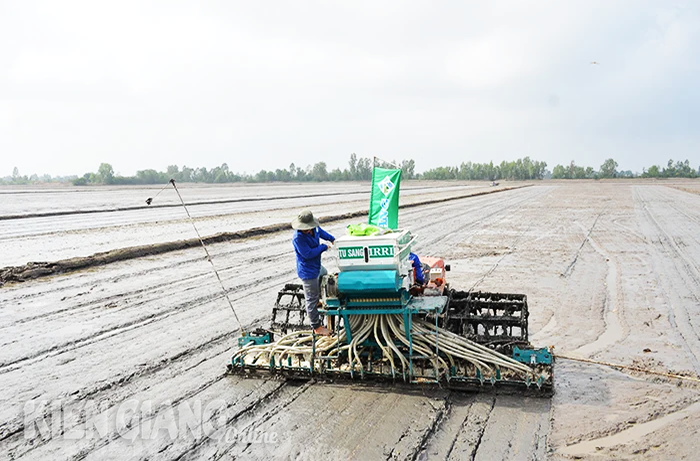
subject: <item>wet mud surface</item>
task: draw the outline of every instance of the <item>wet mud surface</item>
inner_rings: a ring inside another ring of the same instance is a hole
[[[44,276],[74,271],[82,269],[150,255],[154,255],[201,245],[261,236],[290,229],[288,221],[232,232],[222,232],[212,235],[185,240],[173,241],[111,250],[84,257],[77,257],[51,262],[30,262],[24,265],[0,268],[0,285],[9,282],[19,282]],[[495,188],[485,190],[481,189],[453,195],[436,194],[436,189],[442,192],[446,190],[457,191],[464,187],[437,187],[409,188],[408,193],[419,191],[429,191],[424,195],[416,196],[399,206],[403,209],[440,203],[468,197],[473,197],[517,189],[531,186],[528,184]],[[9,220],[22,218],[29,219],[37,217],[52,217],[103,212],[100,210],[89,210],[38,214],[6,215],[4,219]],[[328,215],[319,215],[319,221],[323,224],[368,216],[367,212],[361,210],[347,213]],[[184,206],[195,207],[203,205],[256,201],[256,198],[242,198],[225,201],[193,202]],[[111,213],[144,209],[149,207],[140,207],[136,208],[117,208],[104,211]],[[337,198],[338,194],[319,194],[311,194],[312,197]],[[185,207],[181,204],[164,205],[161,207]],[[260,200],[276,200],[273,198],[261,198]],[[9,241],[7,246],[13,246],[13,242]]]
[[[563,359],[555,365],[555,396],[547,399],[485,393],[467,394],[417,387],[413,389],[239,378],[225,374],[225,365],[236,346],[238,327],[198,240],[197,245],[4,285],[0,290],[0,454],[7,459],[521,459],[696,459],[700,426],[700,385]],[[627,181],[616,183],[537,183],[532,187],[415,206],[401,210],[400,221],[418,235],[416,250],[421,255],[441,255],[451,262],[450,283],[456,287],[528,294],[531,342],[566,355],[691,376],[700,375],[700,196],[667,185]],[[208,248],[235,308],[246,328],[266,323],[279,287],[296,279],[289,232],[279,231],[209,243]],[[106,220],[93,227],[67,215],[11,221],[19,228],[2,227],[5,243],[25,247],[8,251],[24,261],[55,261],[83,255],[70,247],[81,240],[91,249],[125,250],[155,229],[152,217]],[[321,196],[322,202],[292,206],[270,200],[267,210],[232,209],[196,217],[202,235],[222,234],[287,222],[302,207],[309,206],[321,215],[361,212],[367,203],[352,193],[349,202]],[[189,222],[171,221],[163,213],[163,228],[151,236],[153,245],[193,238]],[[199,412],[198,424],[209,429],[207,434],[192,431],[168,432],[170,416],[198,406],[211,410]],[[469,185],[406,197],[405,203],[460,196],[479,189]],[[139,406],[140,414],[127,428],[113,425],[129,401]],[[323,228],[338,235],[359,217],[329,221]],[[94,436],[66,436],[94,426],[107,422]],[[227,199],[219,191],[208,190],[199,200]],[[50,429],[55,407],[63,408],[61,423]],[[332,253],[323,262],[332,270],[337,263]],[[279,194],[298,195],[298,189]],[[109,213],[115,217],[133,211]]]
[[[169,186],[118,189],[102,187],[92,189],[66,188],[55,190],[21,190],[0,186],[0,216],[14,219],[0,219],[0,243],[4,251],[0,255],[0,267],[17,267],[33,262],[51,262],[137,246],[167,244],[174,241],[190,239],[196,235],[175,191]],[[321,216],[366,212],[369,201],[369,184],[349,183],[343,185],[314,184],[278,185],[178,186],[189,211],[203,236],[242,231],[285,223],[304,208],[312,208]],[[424,183],[408,181],[402,191],[402,205],[429,200],[489,192],[506,187],[491,188],[483,183],[459,184]],[[145,199],[154,198],[151,207],[145,206]],[[349,193],[344,195],[343,186]]]

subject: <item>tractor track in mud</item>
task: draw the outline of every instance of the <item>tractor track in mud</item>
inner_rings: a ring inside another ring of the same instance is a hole
[[[205,351],[222,345],[236,337],[234,333],[226,332],[210,339],[205,343],[200,344],[195,347],[181,351],[169,357],[150,364],[126,375],[118,376],[111,380],[100,384],[99,386],[89,389],[81,389],[78,394],[79,400],[85,400],[100,397],[100,394],[112,389],[116,386],[122,387],[129,384],[137,379],[143,379],[162,371],[176,363],[187,359],[196,353]],[[0,432],[0,442],[22,431],[25,425],[21,422],[7,433]],[[218,350],[215,354],[205,357],[193,365],[183,368],[182,371],[186,371],[197,366],[201,361],[213,359],[221,353]],[[222,373],[211,382],[215,382],[226,376]],[[260,319],[252,324],[261,324],[264,319]],[[230,347],[227,343],[225,348]],[[47,413],[41,416],[47,416]]]
[[[468,458],[473,461],[481,445],[487,426],[489,420],[493,412],[493,409],[495,405],[495,398],[492,402],[488,412],[482,424],[479,425],[478,435],[474,444],[471,452]]]
[[[275,402],[273,407],[270,396],[259,400],[253,405],[238,413],[226,421],[227,426],[243,419],[242,417],[246,415],[250,415],[250,421],[246,422],[242,429],[245,430],[255,425],[263,424],[279,413],[284,410],[310,389],[313,383],[309,382],[297,386],[290,395],[280,402]],[[216,460],[220,459],[229,453],[236,445],[235,441],[221,450],[217,449],[216,454],[210,458]],[[270,403],[271,408],[266,408],[263,412],[253,410],[262,408],[265,403]],[[185,454],[189,457],[195,454],[191,450]],[[285,387],[289,388],[289,385],[283,385],[278,389]],[[198,453],[196,459],[200,458]]]
[[[700,304],[700,279],[697,268],[679,248],[674,239],[661,225],[649,209],[648,202],[640,195],[639,191],[635,191],[637,199],[640,203],[648,222],[652,224],[662,245],[664,253],[674,255],[676,258],[664,258],[669,260],[674,261],[673,267],[678,275],[678,279],[682,281],[695,300],[696,306]],[[668,314],[671,323],[678,331],[683,340],[685,352],[692,358],[695,373],[700,372],[700,332],[694,327],[694,323],[690,314],[682,302],[670,301]],[[674,262],[680,261],[682,270]]]
[[[507,202],[502,204],[492,212],[482,215],[477,215],[472,221],[468,213],[475,210],[476,206],[462,210],[454,214],[452,219],[446,221],[438,221],[422,226],[419,231],[422,238],[416,248],[430,248],[438,254],[443,254],[450,246],[450,240],[455,240],[463,238],[464,232],[495,218],[503,219],[505,214],[510,211],[526,202],[533,200],[548,192],[547,188],[532,190],[524,197],[508,197]],[[442,211],[447,209],[439,207],[433,211],[440,216]],[[466,223],[457,219],[456,218],[466,216],[467,220]],[[439,228],[440,232],[436,232]]]
[[[677,387],[658,380],[638,379],[621,372],[563,362],[557,366],[556,393],[552,400],[489,394],[465,394],[426,389],[409,392],[390,388],[327,383],[286,383],[278,380],[243,379],[223,373],[237,338],[236,325],[200,248],[191,247],[147,257],[127,259],[85,270],[7,284],[0,289],[0,331],[3,353],[0,386],[11,391],[0,397],[0,450],[13,459],[208,459],[540,459],[567,460],[564,446],[584,453],[600,438],[603,458],[645,456],[650,459],[691,458],[694,448],[683,448],[679,435],[693,430],[699,391],[691,387]],[[576,185],[544,185],[499,194],[416,205],[400,214],[419,237],[418,253],[457,258],[450,276],[451,286],[467,288],[483,276],[482,290],[527,293],[531,307],[531,334],[538,336],[538,345],[554,344],[563,351],[593,343],[610,328],[602,309],[609,285],[615,278],[620,305],[616,315],[629,324],[629,332],[598,353],[601,359],[677,372],[691,363],[689,353],[673,355],[684,331],[696,331],[691,299],[700,284],[688,262],[700,256],[695,194],[665,207],[665,201],[678,199],[659,186],[590,184]],[[106,403],[95,413],[88,411],[70,424],[77,427],[102,413],[112,417],[123,401],[154,401],[156,410],[142,421],[152,423],[179,404],[223,400],[219,412],[208,417],[221,433],[230,428],[276,433],[280,441],[269,445],[204,437],[168,439],[167,433],[132,444],[113,428],[100,439],[62,440],[60,434],[32,442],[25,439],[26,424],[33,425],[48,414],[23,415],[23,402],[64,399],[79,407],[92,400]],[[207,245],[246,329],[265,324],[278,287],[295,279],[288,234],[274,232]],[[606,204],[610,209],[597,221],[590,245],[584,247],[569,278],[560,276],[586,235],[581,223],[591,223]],[[354,217],[326,223],[323,227],[337,235]],[[633,420],[639,421],[641,438],[635,435]],[[679,275],[665,275],[672,267]]]
[[[124,376],[118,377],[95,388],[81,390],[77,399],[73,403],[77,405],[87,400],[96,399],[102,402],[108,402],[110,406],[102,411],[108,411],[121,402],[149,388],[148,382],[141,383],[144,379],[155,378],[156,374],[167,371],[181,362],[191,360],[194,354],[212,351],[202,357],[198,357],[196,361],[179,369],[179,373],[185,373],[196,368],[204,362],[213,360],[221,356],[221,352],[229,349],[231,340],[235,340],[235,335],[227,332],[190,349],[182,351],[172,356],[150,364],[146,367]],[[229,377],[222,368],[220,373],[213,375],[203,382],[197,384],[195,388],[189,390],[183,394],[178,395],[169,402],[171,406],[195,397],[203,391]],[[17,421],[15,425],[5,432],[0,432],[0,442],[6,443],[11,438],[21,439],[21,433],[24,429],[26,421]],[[91,446],[89,451],[94,451],[116,439],[120,434],[112,432],[108,438],[100,439],[100,443]],[[116,398],[110,398],[109,392],[116,388],[124,389],[130,386],[135,387]],[[29,451],[37,449],[49,442],[49,440],[43,440],[33,443]],[[72,427],[85,423],[86,415],[82,415],[74,423]],[[140,421],[145,422],[157,417],[157,412]],[[267,318],[255,321],[252,325],[260,325],[267,321]],[[258,405],[260,400],[256,399],[248,408]],[[244,398],[254,394],[255,389],[242,397]],[[40,417],[46,418],[49,413],[43,413]],[[83,456],[77,456],[72,459],[83,459]],[[2,425],[7,427],[11,423]],[[280,381],[280,386],[285,384]]]
[[[127,331],[144,327],[171,315],[174,313],[197,308],[208,302],[223,298],[222,294],[213,294],[206,297],[199,298],[186,304],[176,305],[168,309],[131,320],[125,323],[114,325],[76,340],[54,346],[48,349],[36,351],[32,354],[10,362],[0,362],[0,375],[16,369],[17,365],[50,356],[57,355],[104,340]],[[237,298],[232,298],[233,301],[239,301],[268,290],[276,288],[280,284],[276,283],[260,287],[259,290],[245,294]],[[130,305],[134,308],[148,301],[144,301]],[[275,280],[271,276],[268,280]]]
[[[109,305],[113,301],[119,299],[137,298],[154,290],[164,289],[173,285],[191,282],[200,279],[207,279],[211,274],[198,273],[173,280],[163,282],[147,287],[102,297],[99,304],[91,301],[79,302],[72,306],[38,314],[20,318],[6,325],[0,326],[0,330],[14,326],[38,320],[49,320],[68,313],[74,314],[84,310],[96,310],[101,308],[103,304]],[[192,264],[202,259],[200,257],[186,259],[176,264],[156,267],[149,271],[136,271],[126,276],[107,277],[101,280],[101,284],[121,282],[139,278],[148,272],[170,270],[180,265]],[[85,287],[87,291],[83,291],[74,297],[87,295],[94,288],[95,282],[91,281],[83,285],[72,286],[81,288]],[[53,290],[47,290],[30,296],[23,296],[17,299],[24,301],[39,296],[44,296]],[[269,263],[287,257],[287,253],[280,253],[266,259]],[[230,287],[226,292],[234,292],[243,287],[244,283],[239,283]],[[232,265],[218,268],[222,274],[232,270],[237,266]],[[63,296],[60,301],[66,301],[70,296]],[[130,304],[125,308],[131,308],[139,304]],[[63,289],[58,289],[55,293],[60,293]],[[223,297],[222,293],[215,297]]]
[[[615,256],[593,237],[589,231],[586,236],[586,240],[594,251],[605,261],[606,273],[604,287],[604,302],[602,302],[599,314],[603,324],[603,331],[592,341],[578,348],[573,352],[586,356],[595,355],[598,351],[606,349],[623,340],[630,333],[625,321],[624,300],[620,299],[620,280],[618,262]]]

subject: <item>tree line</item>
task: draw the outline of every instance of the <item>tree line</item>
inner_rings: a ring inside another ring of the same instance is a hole
[[[11,177],[0,178],[0,184],[28,184],[58,182],[71,182],[75,185],[90,185],[94,184],[123,185],[164,184],[173,179],[179,182],[218,183],[253,182],[306,182],[335,181],[370,181],[374,164],[373,158],[359,158],[353,153],[350,157],[347,168],[329,170],[325,161],[302,168],[291,163],[287,169],[261,170],[254,174],[243,174],[231,171],[226,163],[210,169],[171,165],[163,172],[150,169],[137,171],[135,176],[116,175],[111,164],[102,162],[96,172],[90,172],[80,176],[52,177],[48,175],[21,176],[15,167]],[[430,169],[421,174],[415,172],[415,163],[413,159],[392,163],[378,161],[377,166],[388,168],[398,167],[402,169],[402,177],[406,179],[449,180],[519,180],[631,178],[700,178],[700,170],[690,166],[689,160],[677,161],[669,160],[666,166],[654,165],[643,169],[642,174],[618,170],[618,163],[612,158],[605,160],[598,170],[577,165],[572,160],[569,165],[556,165],[551,172],[547,168],[547,163],[525,157],[514,161],[503,161],[499,164],[464,162],[457,166],[441,166]]]
[[[503,161],[498,165],[494,165],[493,162],[485,163],[477,163],[467,162],[455,167],[438,167],[427,171],[422,174],[422,179],[441,180],[487,180],[491,181],[503,179],[508,180],[527,180],[542,179],[547,176],[546,162],[536,161],[532,160],[528,157],[511,162]]]
[[[48,174],[40,175],[35,174],[29,175],[21,175],[18,168],[14,166],[12,175],[0,178],[0,185],[15,185],[32,184],[55,183],[64,183],[73,181],[76,177],[75,175],[69,176],[52,176]]]
[[[151,169],[137,171],[135,176],[128,177],[115,175],[113,168],[109,163],[102,163],[96,173],[88,173],[73,180],[73,185],[104,184],[129,185],[138,184],[165,184],[172,178],[177,182],[219,183],[252,182],[307,182],[371,180],[372,170],[375,164],[374,159],[366,158],[359,158],[353,153],[350,157],[348,168],[344,169],[336,168],[329,171],[326,162],[320,162],[302,169],[291,162],[289,169],[263,170],[251,175],[232,172],[226,163],[211,169],[203,168],[192,168],[185,166],[181,168],[176,165],[167,166],[166,171],[161,172]],[[413,179],[418,177],[415,172],[415,162],[411,160],[405,160],[397,164],[377,160],[376,166],[386,168],[400,167],[404,178]]]
[[[170,166],[163,172],[152,170],[140,170],[133,178],[115,175],[112,166],[106,163],[101,164],[96,173],[88,173],[72,181],[76,185],[101,184],[164,184],[171,178],[178,182],[222,183],[243,182],[311,182],[334,181],[370,181],[375,163],[373,158],[359,158],[353,153],[350,157],[347,169],[336,168],[329,171],[325,162],[321,162],[302,168],[296,166],[293,162],[288,169],[262,170],[255,174],[249,175],[232,172],[226,163],[211,169]],[[437,167],[420,174],[415,172],[415,161],[411,159],[392,163],[378,160],[376,166],[386,168],[400,168],[404,179],[451,180],[490,180],[506,179],[519,180],[542,179],[547,175],[546,162],[533,161],[528,157],[510,162],[503,161],[500,165],[495,165],[491,162],[482,164],[469,162],[463,163],[457,167]]]
[[[553,169],[551,175],[551,179],[595,179],[618,178],[633,178],[637,177],[646,178],[696,178],[700,176],[700,167],[696,170],[690,166],[689,160],[675,162],[671,159],[667,162],[667,167],[663,168],[658,165],[653,165],[647,169],[643,168],[642,174],[636,174],[631,171],[617,171],[618,163],[611,158],[604,161],[599,170],[595,171],[592,167],[584,167],[576,165],[573,160],[568,166],[556,165]]]
[[[682,161],[678,161],[674,164],[672,158],[667,162],[667,167],[663,168],[657,165],[652,165],[647,171],[646,167],[640,177],[661,178],[671,178],[675,177],[692,178],[700,177],[700,168],[696,171],[690,165],[689,160]]]

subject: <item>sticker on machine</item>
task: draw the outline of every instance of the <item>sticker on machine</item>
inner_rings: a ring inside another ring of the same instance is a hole
[[[391,245],[382,245],[380,246],[372,246],[368,247],[369,251],[369,258],[392,258],[394,255],[394,247]]]
[[[359,246],[357,247],[348,247],[338,248],[339,259],[364,259],[364,254],[363,247]]]

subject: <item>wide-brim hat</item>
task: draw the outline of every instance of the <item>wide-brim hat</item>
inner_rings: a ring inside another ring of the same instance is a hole
[[[314,229],[319,226],[319,221],[315,218],[310,210],[304,210],[293,220],[291,224],[294,229],[299,230],[307,230]]]

